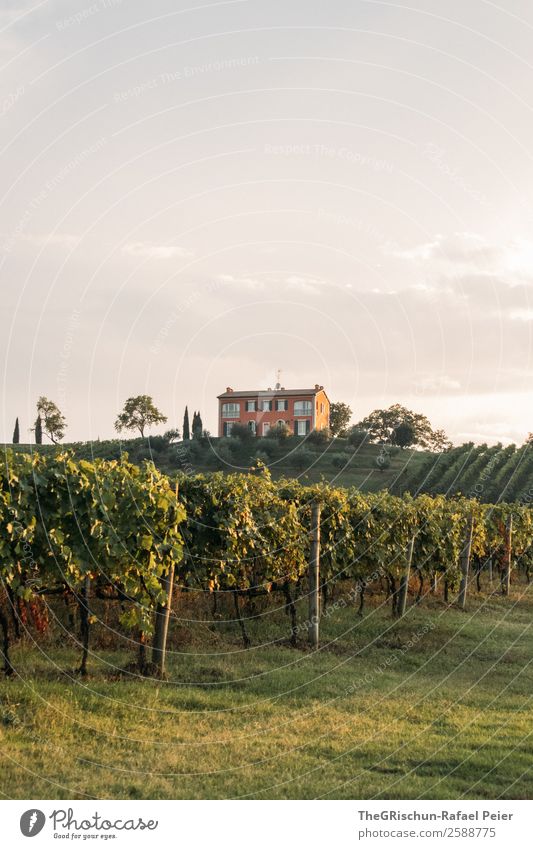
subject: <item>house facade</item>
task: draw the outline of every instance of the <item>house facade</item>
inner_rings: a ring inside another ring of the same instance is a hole
[[[225,392],[218,396],[219,406],[219,415],[218,436],[229,436],[234,424],[246,425],[255,436],[266,436],[271,428],[285,423],[296,436],[304,436],[313,430],[322,430],[329,426],[330,403],[323,386],[316,384],[313,389],[304,389],[288,390],[277,385],[275,389],[242,391],[238,391],[228,387]]]

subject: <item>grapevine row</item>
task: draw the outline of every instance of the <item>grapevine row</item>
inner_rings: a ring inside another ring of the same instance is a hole
[[[239,609],[242,597],[280,592],[291,616],[292,640],[296,641],[295,595],[306,593],[313,504],[321,507],[320,582],[324,599],[337,581],[350,581],[358,588],[361,610],[366,586],[378,578],[385,582],[395,615],[404,612],[409,574],[418,578],[418,591],[441,584],[448,602],[464,580],[465,545],[468,540],[468,558],[477,577],[487,564],[501,574],[503,592],[508,591],[511,566],[523,568],[529,580],[532,558],[533,521],[531,508],[523,504],[491,505],[463,497],[447,498],[441,495],[395,496],[385,492],[373,494],[321,484],[305,486],[292,479],[273,481],[263,466],[248,474],[180,475],[174,482],[147,463],[142,468],[122,461],[77,461],[68,453],[58,456],[7,454],[0,482],[0,576],[8,601],[0,613],[4,639],[5,672],[11,671],[9,656],[9,619],[16,621],[19,604],[40,596],[70,594],[79,604],[82,639],[81,673],[86,674],[91,621],[91,597],[117,600],[121,606],[121,624],[137,636],[140,669],[162,672],[173,585],[212,594],[230,593],[246,645],[249,638]],[[152,637],[152,661],[147,660],[147,639]]]

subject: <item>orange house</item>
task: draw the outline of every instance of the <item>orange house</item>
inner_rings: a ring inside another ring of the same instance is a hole
[[[219,405],[219,417],[218,436],[228,436],[234,424],[245,424],[255,436],[266,436],[271,428],[279,424],[286,424],[296,436],[304,436],[312,430],[322,430],[329,426],[330,403],[323,386],[316,384],[314,389],[304,389],[288,390],[277,384],[275,389],[243,391],[237,391],[229,387],[218,397]]]

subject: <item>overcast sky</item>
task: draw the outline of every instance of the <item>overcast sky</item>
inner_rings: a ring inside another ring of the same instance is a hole
[[[0,7],[0,271],[2,283],[3,440],[10,441],[16,415],[26,442],[39,394],[55,399],[68,417],[68,440],[112,437],[115,416],[128,395],[150,393],[173,425],[181,426],[184,406],[202,411],[204,426],[216,433],[217,394],[227,388],[268,388],[280,368],[284,387],[324,384],[331,399],[349,402],[356,421],[375,408],[399,402],[425,413],[455,441],[521,442],[532,428],[533,224],[533,9],[529,0],[447,0],[410,0],[409,5],[371,0],[238,0],[232,2],[113,0],[2,0]]]

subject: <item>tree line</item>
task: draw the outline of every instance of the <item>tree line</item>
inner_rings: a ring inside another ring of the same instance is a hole
[[[351,424],[353,414],[349,405],[343,402],[332,402],[330,409],[330,424],[323,436],[334,439],[338,437],[348,438],[352,445],[359,446],[366,443],[402,448],[418,448],[440,453],[450,451],[453,445],[442,429],[434,429],[425,414],[415,412],[399,404],[395,404],[386,409],[377,409],[355,424]],[[115,421],[115,429],[118,433],[137,431],[143,439],[148,428],[168,422],[167,416],[158,409],[151,396],[144,394],[128,398]],[[54,402],[41,395],[37,403],[37,417],[32,430],[36,444],[42,444],[44,434],[54,444],[59,444],[63,440],[67,426],[66,419]],[[182,431],[177,428],[170,429],[163,435],[169,443],[182,439],[186,441],[210,435],[204,430],[201,413],[194,410],[191,423],[189,417],[188,406],[185,406]],[[20,426],[17,416],[12,441],[14,445],[20,443]],[[286,425],[279,425],[272,430],[272,437],[283,436],[282,430],[287,430]],[[235,423],[234,430],[244,438],[243,427]],[[525,443],[530,444],[533,439],[531,433]],[[387,464],[384,455],[382,469]]]
[[[137,431],[143,439],[148,428],[168,421],[167,417],[156,406],[151,396],[145,395],[129,397],[125,403],[123,408],[116,418],[114,426],[118,434],[127,431]],[[37,417],[33,426],[30,430],[34,435],[35,444],[42,445],[44,435],[54,444],[58,445],[64,438],[67,427],[66,419],[55,402],[41,395],[37,403]],[[200,411],[194,411],[192,419],[192,426],[189,425],[189,413],[186,405],[183,422],[183,440],[189,440],[193,438],[200,438],[204,432]],[[174,428],[164,433],[169,442],[179,439],[181,435],[178,428]],[[20,430],[19,419],[17,416],[12,439],[13,444],[20,444]]]
[[[402,448],[415,447],[436,451],[444,451],[451,447],[451,442],[442,429],[434,429],[428,419],[424,414],[414,412],[399,404],[395,404],[386,409],[377,409],[354,425],[350,425],[353,413],[349,405],[343,402],[332,402],[330,410],[330,431],[332,436],[350,437],[361,442],[388,444]]]

